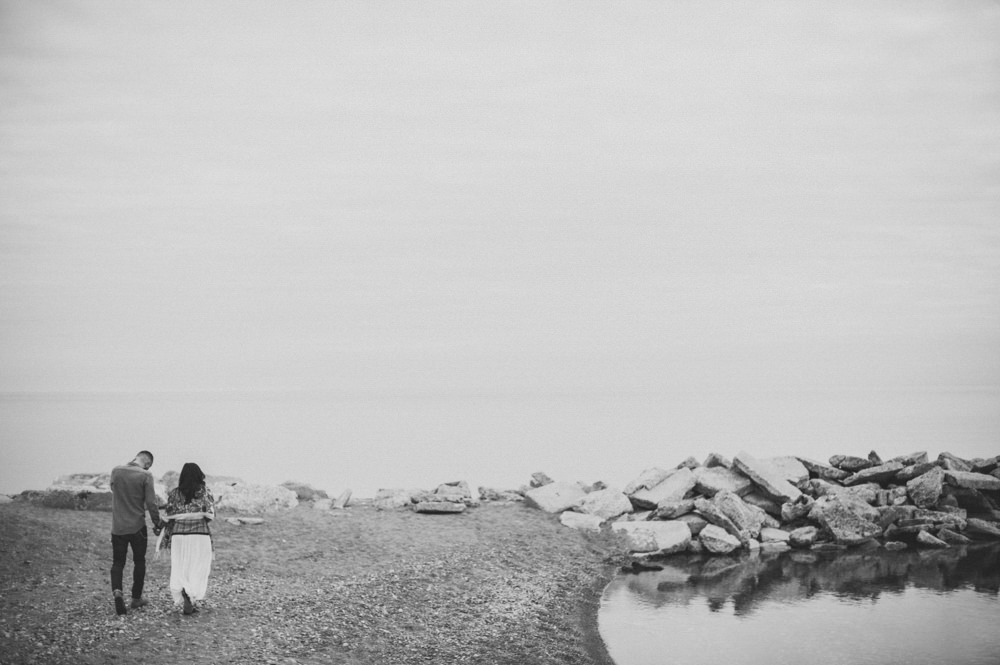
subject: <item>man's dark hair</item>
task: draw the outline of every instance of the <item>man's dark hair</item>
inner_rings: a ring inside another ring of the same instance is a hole
[[[154,460],[154,457],[152,453],[146,450],[141,450],[135,457],[147,457],[151,466]]]
[[[196,492],[205,486],[205,475],[197,464],[193,463],[185,463],[181,471],[178,483],[178,488],[184,497],[186,501],[190,502],[194,499]]]

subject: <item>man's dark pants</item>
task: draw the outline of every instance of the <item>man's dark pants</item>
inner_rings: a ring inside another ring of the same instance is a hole
[[[133,559],[133,573],[132,598],[140,598],[143,592],[146,563],[145,559],[147,547],[147,529],[144,525],[141,530],[133,534],[127,535],[118,535],[112,534],[113,558],[113,564],[111,570],[111,582],[112,590],[122,590],[123,580],[123,571],[125,566],[128,548],[131,547]]]

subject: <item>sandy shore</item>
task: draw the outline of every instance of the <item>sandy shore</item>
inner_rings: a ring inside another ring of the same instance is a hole
[[[613,551],[602,539],[562,527],[553,516],[520,504],[486,504],[460,515],[423,515],[404,510],[380,511],[361,505],[338,511],[317,511],[305,506],[267,517],[263,526],[235,526],[220,518],[215,526],[216,559],[203,611],[189,618],[172,606],[168,589],[169,555],[153,561],[151,534],[146,589],[151,605],[117,618],[109,589],[110,519],[109,513],[50,509],[15,503],[0,505],[0,655],[2,663],[340,663],[355,665],[395,663],[611,664],[595,625],[600,592],[613,571]]]

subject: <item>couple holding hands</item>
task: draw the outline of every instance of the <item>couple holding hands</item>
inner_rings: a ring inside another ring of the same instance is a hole
[[[163,520],[160,515],[155,494],[153,477],[149,470],[153,463],[153,454],[145,450],[139,452],[131,462],[116,467],[111,471],[113,564],[111,570],[111,583],[117,615],[124,615],[128,611],[123,593],[123,575],[128,549],[133,551],[133,579],[130,608],[137,609],[149,603],[142,595],[145,578],[145,559],[148,537],[144,513],[149,511],[154,527],[154,534],[158,536],[156,557],[162,547],[171,551],[170,591],[175,605],[183,605],[183,613],[187,616],[198,611],[196,603],[205,597],[213,556],[213,546],[209,523],[215,517],[214,498],[205,483],[205,475],[196,463],[185,463],[181,471],[178,486],[168,493]]]

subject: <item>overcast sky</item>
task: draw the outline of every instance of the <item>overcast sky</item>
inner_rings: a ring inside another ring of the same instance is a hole
[[[0,392],[297,392],[396,395],[733,394],[735,403],[767,391],[978,391],[969,454],[999,453],[1000,407],[982,407],[982,394],[1000,390],[1000,7],[990,2],[592,3],[375,3],[0,2]],[[45,428],[44,408],[27,417],[8,406],[6,419],[21,418],[0,442],[29,464],[25,441]]]

